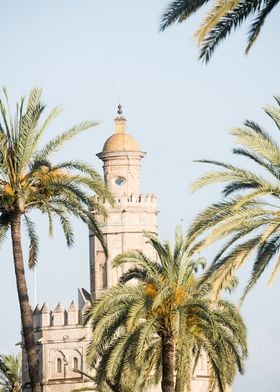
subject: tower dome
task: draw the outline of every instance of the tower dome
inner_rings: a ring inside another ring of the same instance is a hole
[[[130,135],[126,133],[115,133],[115,134],[109,137],[105,143],[102,152],[104,153],[108,152],[121,151],[139,151],[139,145],[137,141]]]
[[[131,135],[127,134],[125,129],[126,121],[122,114],[122,106],[118,104],[117,117],[114,119],[115,123],[115,133],[108,138],[104,144],[102,152],[98,153],[97,155],[104,163],[103,169],[104,171],[104,180],[110,191],[118,198],[125,196],[126,198],[132,195],[140,195],[140,184],[141,160],[146,153],[141,151],[138,142]]]
[[[141,151],[138,142],[131,135],[127,134],[125,130],[126,120],[122,115],[122,106],[118,104],[118,115],[115,119],[115,133],[107,139],[105,143],[102,151],[103,153],[114,152],[118,151],[119,152],[125,151],[132,152]]]

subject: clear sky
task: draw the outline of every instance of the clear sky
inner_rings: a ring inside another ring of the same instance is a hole
[[[102,168],[95,154],[101,151],[104,141],[112,133],[120,85],[121,99],[128,122],[128,130],[136,138],[147,155],[143,161],[142,180],[142,193],[157,193],[159,200],[159,232],[162,239],[172,238],[176,224],[182,224],[185,231],[196,213],[221,196],[216,185],[192,195],[189,190],[191,182],[207,169],[192,161],[201,158],[212,158],[237,163],[230,152],[233,144],[228,131],[231,127],[240,126],[246,118],[253,119],[271,130],[276,139],[280,135],[261,109],[263,105],[273,102],[273,95],[280,94],[279,6],[267,21],[260,38],[247,58],[243,53],[246,42],[246,31],[242,29],[220,45],[208,67],[197,62],[198,52],[192,35],[202,18],[202,12],[187,23],[171,28],[164,33],[158,34],[159,17],[167,2],[158,0],[133,1],[129,0],[27,0],[2,1],[0,30],[1,34],[0,47],[1,59],[0,85],[7,86],[12,102],[28,92],[32,86],[42,86],[44,100],[49,108],[62,104],[65,110],[49,130],[50,137],[81,121],[89,119],[98,120],[101,125],[84,134],[68,145],[63,157],[81,158],[91,163],[101,172]],[[280,337],[279,279],[270,290],[263,279],[244,303],[242,311],[248,327],[250,355],[245,376],[238,378],[234,385],[234,392],[275,392],[279,390]],[[47,302],[52,308],[60,301],[66,308],[77,293],[77,287],[89,288],[88,230],[76,221],[76,245],[69,252],[58,227],[53,240],[48,239],[46,220],[38,217],[38,230],[41,236],[40,259],[37,271],[37,299],[40,304]],[[8,240],[1,250],[0,297],[1,320],[0,327],[0,353],[16,352],[15,344],[20,340],[19,312],[16,295],[10,244]],[[32,301],[34,300],[33,273],[28,273]],[[242,271],[241,280],[246,280],[246,271]]]

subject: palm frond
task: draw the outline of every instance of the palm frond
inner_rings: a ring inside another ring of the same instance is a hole
[[[159,268],[158,264],[153,261],[141,251],[139,250],[135,250],[137,251],[128,251],[118,255],[114,259],[111,266],[116,267],[125,264],[129,264],[133,265],[133,264],[143,268],[151,275],[149,276],[156,276],[159,270]]]
[[[202,42],[200,50],[199,58],[207,63],[210,60],[211,56],[219,43],[229,35],[232,31],[234,29],[238,27],[246,20],[248,16],[256,10],[260,2],[256,0],[249,1],[241,0],[235,8],[222,17],[212,30],[211,29]]]
[[[254,263],[251,275],[249,280],[243,293],[240,301],[242,302],[248,293],[253,287],[267,266],[268,267],[269,263],[275,254],[279,252],[280,246],[280,238],[279,234],[271,238],[270,240],[260,243],[258,249],[256,257],[256,261]]]
[[[148,273],[143,268],[135,267],[133,268],[131,268],[127,271],[123,273],[119,280],[120,283],[126,283],[134,279],[138,279],[136,280],[139,281],[143,282],[147,281]]]
[[[197,216],[191,225],[188,231],[186,241],[186,245],[190,250],[194,248],[194,240],[199,238],[199,236],[223,222],[225,220],[231,219],[234,215],[238,219],[244,217],[242,223],[245,224],[245,216],[247,219],[246,223],[248,226],[248,219],[255,217],[255,218],[262,217],[269,213],[269,211],[262,208],[262,203],[255,201],[249,201],[244,205],[243,203],[237,210],[236,205],[240,199],[236,198],[231,200],[214,204],[207,208],[199,214]],[[258,222],[252,222],[252,225],[254,228],[258,227]]]
[[[235,142],[242,145],[247,147],[255,152],[259,154],[270,163],[277,165],[279,165],[280,161],[280,154],[279,147],[275,141],[270,137],[268,133],[257,124],[255,122],[246,120],[245,123],[246,128],[235,128],[231,130],[231,133],[234,137]]]
[[[16,356],[12,355],[0,355],[0,385],[3,392],[13,391],[14,392],[21,392],[21,356],[19,355]]]
[[[28,264],[31,269],[33,269],[36,265],[38,260],[39,244],[39,240],[37,234],[36,235],[35,225],[25,213],[24,218],[24,220],[26,227],[30,243],[29,246],[29,255]]]
[[[56,137],[46,144],[43,148],[39,153],[37,157],[37,159],[41,160],[49,158],[50,155],[55,152],[59,150],[65,143],[69,141],[75,136],[86,130],[87,130],[98,125],[96,122],[88,121],[77,125],[73,127],[69,130],[63,133]]]
[[[238,244],[225,256],[214,264],[213,263],[203,277],[207,280],[210,280],[212,286],[212,290],[216,299],[221,290],[228,281],[230,279],[235,275],[237,270],[245,263],[260,241],[261,236],[256,236],[240,244]]]
[[[6,86],[2,88],[2,89],[4,97],[5,97],[7,105],[7,110],[4,103],[0,98],[0,110],[2,117],[3,122],[5,127],[1,126],[1,127],[5,132],[7,136],[10,147],[13,147],[15,144],[15,136],[13,127],[11,114],[7,92]],[[8,115],[7,113],[8,110]]]
[[[280,174],[279,168],[280,162],[280,148],[278,144],[266,131],[253,121],[246,120],[244,128],[236,128],[231,131],[237,143],[242,146],[233,150],[235,154],[248,158],[265,170],[263,173],[271,177],[257,175],[253,172],[236,168],[231,165],[209,160],[203,161],[224,168],[223,172],[208,173],[195,183],[194,188],[199,188],[212,182],[228,182],[222,191],[226,199],[221,203],[213,204],[196,217],[189,230],[185,245],[190,254],[201,250],[219,240],[229,238],[218,252],[210,268],[199,283],[203,285],[208,278],[214,288],[215,295],[226,285],[229,279],[234,278],[234,273],[256,251],[251,276],[241,299],[243,301],[247,294],[255,284],[272,259],[276,259],[279,249],[278,239],[279,231],[279,200],[280,188],[279,184]],[[272,119],[280,130],[280,118],[279,109],[268,105],[264,110]],[[276,277],[280,268],[277,260],[269,280],[270,285]],[[252,235],[254,231],[261,233],[254,237]],[[276,103],[280,105],[280,99],[276,97]],[[277,201],[272,203],[272,198]],[[243,238],[246,242],[241,242]]]
[[[0,226],[0,247],[1,245],[6,239],[6,235],[9,228],[9,224],[5,223],[1,223]],[[2,220],[2,216],[0,214],[0,221]]]
[[[279,2],[279,0],[269,0],[264,2],[264,4],[263,8],[259,11],[257,16],[250,27],[249,33],[248,36],[248,44],[245,52],[248,53],[258,37],[261,29],[266,19],[269,14]]]
[[[197,38],[198,44],[200,44],[208,33],[214,28],[221,19],[222,18],[230,11],[231,11],[239,4],[240,0],[230,0],[225,2],[224,0],[218,0],[214,6],[209,12],[199,29],[196,31],[195,36]]]
[[[280,270],[280,256],[278,256],[277,261],[272,271],[268,281],[268,285],[271,286],[274,282],[276,278],[277,277]]]
[[[57,208],[53,208],[52,210],[59,218],[63,231],[64,235],[66,239],[67,246],[69,247],[73,246],[74,242],[74,235],[71,223],[69,219],[67,217],[65,211],[62,210]]]
[[[41,95],[41,90],[37,88],[33,88],[30,93],[28,100],[27,107],[25,112],[19,120],[18,128],[18,135],[16,141],[15,157],[17,164],[17,170],[18,174],[22,173],[27,166],[32,156],[34,149],[33,144],[35,140],[37,131],[36,126],[42,112],[44,108],[40,101]]]
[[[280,172],[273,164],[269,163],[255,153],[242,148],[234,148],[233,151],[234,154],[243,156],[250,159],[256,163],[263,167],[271,174],[277,178],[277,180],[280,180]],[[280,116],[279,119],[280,121]]]
[[[267,105],[264,108],[264,112],[265,110],[266,114],[270,116],[279,130],[280,130],[280,112],[279,108],[276,108],[271,105]],[[274,97],[278,104],[280,107],[280,101],[279,97]]]
[[[38,127],[35,138],[33,142],[34,148],[38,148],[37,147],[44,133],[56,117],[63,111],[62,107],[54,107],[56,108],[52,109],[44,121],[41,125],[38,125]]]
[[[197,10],[203,5],[207,3],[210,0],[175,0],[168,5],[161,18],[160,27],[160,31],[163,31],[172,24],[177,22],[179,23],[183,21]]]
[[[255,174],[248,170],[243,170],[236,167],[234,170],[210,172],[202,176],[192,184],[191,189],[192,192],[196,191],[202,188],[202,187],[210,185],[219,182],[233,182],[236,184],[240,183],[242,186],[243,182],[247,188],[249,185],[256,188],[260,185],[265,184],[265,180],[260,176],[255,175]],[[227,190],[224,191],[227,193]]]

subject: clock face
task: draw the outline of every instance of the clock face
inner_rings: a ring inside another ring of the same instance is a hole
[[[119,177],[115,180],[115,184],[119,186],[121,186],[125,183],[126,179],[123,177]]]

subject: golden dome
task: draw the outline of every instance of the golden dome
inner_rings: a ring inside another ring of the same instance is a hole
[[[122,151],[127,151],[131,152],[140,151],[139,145],[135,139],[131,135],[127,134],[125,130],[126,120],[122,115],[122,106],[118,104],[118,116],[115,120],[115,134],[109,137],[105,143],[103,149],[102,153]]]
[[[138,151],[140,150],[139,145],[135,139],[130,135],[126,133],[116,133],[114,134],[108,138],[104,145],[103,149],[103,153],[105,152],[126,151]]]

